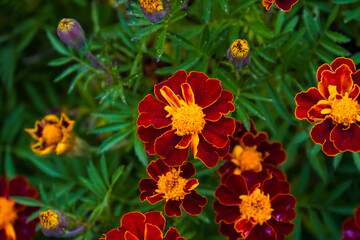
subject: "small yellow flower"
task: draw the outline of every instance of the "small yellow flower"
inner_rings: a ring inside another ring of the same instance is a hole
[[[71,120],[62,112],[60,120],[54,115],[46,115],[40,122],[36,121],[34,129],[24,129],[38,142],[30,144],[32,151],[40,155],[46,155],[54,152],[58,155],[63,153],[73,148],[75,141],[75,136],[71,133],[74,125],[75,121]]]
[[[58,214],[54,211],[52,210],[48,210],[44,212],[40,212],[39,217],[40,223],[42,228],[49,230],[55,229],[59,224],[60,218]]]
[[[246,40],[240,39],[238,39],[234,41],[230,47],[230,49],[232,53],[236,58],[240,59],[246,57],[249,53],[250,48],[248,43]]]
[[[161,0],[139,0],[141,7],[143,7],[148,13],[152,13],[162,11],[163,9],[162,3]]]

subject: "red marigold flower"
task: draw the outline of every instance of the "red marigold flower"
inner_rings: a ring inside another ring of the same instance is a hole
[[[234,119],[223,116],[236,109],[232,103],[233,97],[231,92],[223,90],[219,80],[215,79],[209,79],[204,73],[198,72],[191,72],[188,76],[184,70],[177,72],[165,82],[155,85],[154,91],[156,98],[149,94],[139,103],[138,110],[140,114],[137,120],[139,139],[145,143],[145,148],[148,153],[152,155],[157,154],[162,157],[167,165],[172,166],[180,166],[186,161],[189,153],[190,145],[195,158],[201,159],[207,167],[215,167],[219,161],[219,157],[223,157],[228,153],[230,145],[228,136],[234,132],[235,127],[235,123]]]
[[[276,6],[280,9],[286,12],[290,11],[293,5],[297,3],[300,0],[262,0],[262,3],[266,10],[269,10],[271,6],[275,3]]]
[[[196,173],[196,171],[192,163],[188,162],[179,167],[170,167],[166,165],[162,159],[159,159],[150,163],[147,168],[147,171],[151,178],[147,179],[142,179],[139,184],[140,192],[141,190],[140,199],[142,201],[148,200],[151,205],[166,198],[165,209],[165,214],[170,217],[173,216],[181,216],[180,204],[186,212],[192,215],[197,215],[201,213],[203,208],[207,203],[207,199],[199,194],[194,190],[199,184],[197,179],[188,179]]]
[[[311,130],[310,136],[314,142],[322,145],[323,152],[332,157],[340,152],[349,151],[356,152],[360,151],[360,138],[353,136],[360,136],[360,128],[359,124],[360,118],[359,89],[360,79],[360,70],[356,71],[356,67],[351,59],[341,57],[335,59],[331,65],[325,64],[320,67],[317,72],[318,84],[317,88],[311,87],[308,91],[299,93],[294,97],[297,105],[295,112],[295,116],[299,119],[306,119],[311,123],[319,122]]]
[[[160,211],[152,211],[147,213],[143,214],[139,212],[131,212],[124,214],[121,220],[121,225],[116,229],[114,229],[105,234],[105,238],[101,238],[98,240],[186,240],[182,237],[180,235],[176,229],[172,227],[167,231],[163,238],[163,232],[165,225],[165,219]]]
[[[14,202],[10,197],[17,196],[33,198],[37,198],[38,192],[35,188],[30,187],[26,179],[22,177],[13,178],[8,182],[6,181],[6,177],[4,176],[0,178],[0,239],[15,240],[30,240],[35,235],[36,231],[36,226],[38,222],[38,219],[35,219],[27,223],[27,218],[34,212],[39,209],[34,207],[28,207]]]
[[[225,181],[232,174],[238,175],[245,171],[251,170],[257,172],[267,169],[277,175],[281,179],[287,180],[283,171],[276,168],[286,160],[286,153],[280,142],[269,143],[267,132],[257,132],[255,129],[254,122],[250,119],[251,126],[250,131],[247,131],[243,123],[236,120],[236,128],[234,133],[230,138],[230,153],[224,158],[226,162],[219,170],[219,172],[222,177],[222,181]]]
[[[215,219],[217,223],[221,222],[220,233],[228,237],[228,239],[234,239],[243,238],[249,240],[267,239],[272,240],[282,239],[293,231],[293,225],[289,222],[294,219],[296,214],[294,209],[296,201],[294,196],[289,195],[290,185],[287,181],[279,179],[276,175],[272,175],[266,170],[257,173],[249,171],[245,171],[240,175],[230,175],[226,182],[220,185],[215,192],[215,196],[218,200],[214,202],[214,209],[217,214]]]
[[[343,235],[342,240],[356,240],[360,239],[360,207],[358,207],[355,212],[355,216],[354,218],[350,218],[345,221],[342,227],[343,231]]]

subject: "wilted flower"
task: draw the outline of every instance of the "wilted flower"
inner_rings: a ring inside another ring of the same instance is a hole
[[[276,6],[280,9],[286,12],[291,10],[292,6],[298,2],[300,0],[262,0],[262,3],[266,10],[269,10],[271,6],[275,3]]]
[[[46,155],[54,152],[59,155],[73,148],[75,141],[75,137],[71,134],[75,121],[70,120],[63,112],[60,119],[60,121],[56,115],[46,115],[40,122],[36,121],[34,129],[25,129],[37,142],[31,144],[31,149],[36,153],[40,155]]]
[[[192,163],[188,162],[179,167],[170,167],[166,165],[162,159],[159,159],[150,163],[147,168],[147,172],[151,177],[151,179],[142,179],[139,184],[140,192],[141,190],[140,199],[142,201],[147,200],[152,204],[156,203],[166,198],[165,209],[165,214],[170,217],[173,216],[181,216],[180,206],[182,205],[185,211],[192,215],[197,215],[201,213],[202,209],[207,204],[207,199],[199,194],[194,190],[199,184],[197,179],[188,179],[194,175],[196,171]]]
[[[215,219],[217,223],[221,222],[220,233],[226,236],[231,240],[240,238],[253,240],[264,239],[273,240],[282,239],[293,231],[294,226],[289,222],[295,218],[295,212],[294,208],[296,202],[295,197],[289,194],[290,186],[288,182],[281,180],[275,175],[270,174],[267,169],[257,173],[249,171],[245,171],[240,175],[232,175],[222,184],[215,190],[215,196],[218,200],[214,202],[214,209],[217,215]]]
[[[230,138],[230,153],[225,157],[226,163],[220,167],[219,172],[222,177],[222,181],[224,181],[232,174],[240,174],[244,171],[249,171],[247,170],[258,172],[266,169],[275,174],[281,179],[286,179],[284,172],[276,168],[286,160],[286,153],[280,142],[276,142],[270,143],[268,140],[268,136],[266,132],[256,132],[253,120],[250,120],[251,126],[249,131],[247,131],[243,123],[236,120],[236,128],[234,133]]]
[[[39,208],[32,207],[28,207],[24,205],[19,204],[9,198],[11,197],[18,196],[23,197],[36,198],[38,194],[37,190],[29,186],[29,185],[26,179],[22,177],[17,177],[12,179],[7,183],[5,175],[4,177],[0,177],[0,239],[13,240],[31,240],[36,232],[36,226],[39,220],[35,219],[27,222],[28,217],[34,213]]]
[[[343,231],[343,235],[342,240],[356,240],[360,239],[360,208],[359,206],[356,210],[354,216],[355,214],[354,218],[350,218],[345,221],[342,227]]]
[[[41,226],[41,229],[44,235],[48,237],[61,237],[65,234],[67,225],[67,223],[64,217],[57,211],[52,210],[48,210],[39,214],[39,218]]]
[[[166,12],[163,7],[161,0],[139,0],[141,7],[140,5],[140,9],[145,16],[150,22],[155,23],[161,20],[165,16]]]
[[[152,211],[144,214],[137,212],[131,212],[124,214],[121,220],[121,225],[117,228],[112,230],[105,234],[105,238],[100,238],[99,240],[157,240],[185,240],[174,227],[170,227],[163,238],[163,232],[165,225],[165,219],[160,211]]]
[[[355,136],[360,136],[360,106],[359,101],[360,85],[360,70],[356,71],[355,65],[351,59],[341,57],[335,59],[330,65],[326,64],[323,65],[317,70],[318,88],[311,87],[308,91],[299,93],[294,97],[297,105],[295,112],[295,116],[299,119],[306,119],[311,123],[319,122],[311,129],[310,136],[314,142],[322,145],[322,149],[324,153],[330,156],[336,155],[340,152],[349,151],[356,152],[360,151],[360,138]]]
[[[75,19],[69,18],[63,18],[59,23],[57,29],[57,33],[60,39],[65,43],[75,49],[78,50],[82,49],[85,45],[86,44],[85,39],[84,32],[81,26]]]
[[[229,59],[234,65],[236,68],[240,69],[244,66],[249,64],[251,60],[250,51],[250,47],[247,41],[240,39],[236,39],[231,45],[227,52],[227,55]]]
[[[152,155],[157,154],[163,158],[165,163],[170,166],[180,166],[186,161],[191,147],[195,158],[201,159],[207,167],[215,167],[219,161],[219,157],[223,157],[228,153],[230,145],[228,136],[234,132],[235,127],[235,123],[234,119],[223,116],[236,109],[232,103],[233,97],[231,92],[223,90],[219,80],[215,79],[209,79],[204,73],[198,72],[191,72],[188,76],[184,70],[177,72],[166,81],[160,83],[155,86],[154,90],[156,98],[149,94],[139,103],[138,110],[140,114],[137,120],[138,129],[137,132],[141,141],[145,142],[145,148],[148,153]]]

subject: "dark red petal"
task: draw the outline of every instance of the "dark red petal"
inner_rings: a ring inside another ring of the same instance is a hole
[[[204,73],[198,72],[190,72],[189,77],[188,75],[187,82],[190,84],[195,96],[195,103],[200,106],[200,107],[205,108],[211,105],[217,101],[220,97],[221,96],[222,88],[219,80],[215,79],[208,79],[208,78]]]
[[[154,91],[156,98],[163,102],[163,103],[167,103],[167,102],[163,96],[161,95],[160,90],[162,87],[167,86],[177,95],[181,96],[182,92],[181,91],[181,84],[186,82],[187,75],[186,71],[183,70],[179,70],[171,77],[169,79],[154,86]]]
[[[235,129],[235,120],[231,118],[226,117],[222,117],[219,121],[215,122],[206,122],[206,123],[203,130],[202,130],[201,134],[207,142],[211,144],[217,148],[223,148],[229,141],[228,135],[232,135]]]
[[[354,83],[355,84],[360,86],[360,70],[357,70],[356,72],[352,74],[352,78]]]
[[[140,196],[140,200],[143,201],[148,197],[154,195],[157,188],[157,182],[152,179],[142,179],[139,183],[139,188],[141,192]]]
[[[240,233],[237,232],[234,228],[234,224],[226,224],[225,222],[221,222],[219,231],[222,235],[226,236],[229,240],[237,240],[241,238],[242,238]]]
[[[321,144],[323,145],[322,149],[324,153],[330,156],[333,156],[339,153],[339,150],[335,148],[333,144],[330,140],[330,134],[334,127],[335,127],[332,123],[332,119],[327,119],[313,126],[311,130],[310,135],[312,139],[315,143]]]
[[[161,230],[156,226],[149,223],[146,223],[145,226],[144,240],[162,240],[162,230]]]
[[[150,196],[146,198],[149,202],[150,204],[154,204],[164,199],[164,197],[165,199],[164,194],[157,194]]]
[[[139,238],[134,234],[128,231],[124,233],[126,234],[124,235],[125,239],[126,240],[141,240],[141,238]]]
[[[241,143],[240,145],[245,146],[258,146],[263,142],[268,140],[268,136],[266,132],[258,132],[255,136],[253,133],[249,132],[248,132],[244,134],[241,140],[242,145]]]
[[[123,231],[118,231],[118,229],[114,229],[105,234],[106,237],[105,240],[125,240],[124,236],[125,232]]]
[[[334,72],[327,70],[323,71],[322,76],[322,81],[319,82],[318,87],[319,92],[320,92],[325,99],[329,99],[328,98],[330,94],[329,93],[328,86],[332,85],[336,86],[336,90],[340,95],[344,96],[346,92],[350,92],[352,88],[353,84],[353,82],[351,76],[352,72],[347,65],[341,65],[341,66],[337,68]]]
[[[219,201],[215,201],[213,205],[214,209],[217,214],[215,218],[216,223],[219,223],[221,220],[229,224],[234,223],[238,218],[239,220],[240,214],[239,207],[237,206],[226,206],[219,203]]]
[[[179,149],[184,149],[189,147],[191,142],[193,138],[193,135],[185,135],[184,137],[183,135],[181,140],[175,147]]]
[[[246,239],[249,240],[257,240],[261,239],[272,240],[277,240],[277,235],[275,230],[269,225],[265,222],[262,226],[258,225],[255,226],[252,230],[249,235]]]
[[[195,167],[194,166],[191,162],[186,162],[185,164],[180,167],[181,172],[180,175],[183,178],[188,179],[193,176],[195,175],[196,171]]]
[[[200,159],[208,168],[212,168],[216,166],[217,165],[219,160],[219,156],[217,152],[215,147],[214,147],[205,140],[202,135],[199,135],[199,142],[197,150],[198,150],[197,155],[194,157]]]
[[[259,187],[257,186],[264,182],[265,179],[267,179],[271,178],[271,176],[268,171],[268,170],[265,169],[257,173],[255,172],[250,171],[246,171],[242,172],[242,176],[244,177],[247,184],[247,189],[248,187],[249,192],[251,192],[255,189],[252,188]]]
[[[170,227],[168,231],[166,233],[165,238],[164,236],[163,240],[177,240],[178,237],[180,237],[180,235],[178,231],[176,231],[178,230],[172,227]]]
[[[39,222],[38,219],[33,220],[26,224],[28,216],[24,216],[22,215],[17,217],[19,218],[15,221],[14,228],[16,234],[16,238],[18,239],[25,240],[31,240],[34,236],[36,233],[36,226],[38,223]]]
[[[316,105],[318,101],[323,100],[324,98],[316,88],[311,88],[307,90],[309,91],[298,93],[295,97],[295,101],[297,106],[295,110],[295,114],[296,118],[300,119],[304,119],[305,117],[309,122],[313,122],[312,121],[308,116],[308,112],[312,106]]]
[[[187,190],[191,190],[197,187],[199,184],[198,180],[196,178],[192,178],[194,179],[189,180],[186,184],[184,188]]]
[[[139,212],[130,212],[125,214],[124,214],[121,220],[121,228],[127,229],[125,230],[129,232],[130,232],[134,235],[140,239],[143,239],[144,237],[145,225],[145,219],[146,221],[145,215]],[[125,240],[126,238],[126,233],[125,235]]]
[[[330,65],[326,63],[322,65],[318,68],[318,69],[316,74],[318,82],[320,82],[321,81],[322,73],[324,70],[330,70],[330,71],[332,70],[330,66],[328,66]]]
[[[216,121],[221,118],[222,115],[225,115],[235,110],[235,107],[232,102],[233,98],[233,94],[229,91],[223,90],[219,99],[213,104],[209,107],[202,110],[205,115],[204,119],[211,121]]]
[[[284,235],[284,236],[288,235],[292,232],[294,228],[294,224],[281,222],[274,220],[276,219],[271,218],[271,219],[267,221],[268,224],[272,226],[272,227],[276,232],[279,235]]]
[[[244,134],[248,132],[243,123],[244,122],[236,121],[236,125],[235,130],[232,136],[230,137],[236,140],[240,141],[240,140]],[[249,119],[250,123],[250,132],[254,134],[255,136],[257,133],[257,132],[255,128],[255,125],[252,119]]]
[[[181,216],[181,213],[180,206],[182,203],[182,201],[178,200],[168,200],[165,204],[165,213],[168,217],[177,216]]]
[[[354,219],[350,218],[345,221],[342,227],[343,231],[343,235],[342,240],[356,240],[360,239],[360,228],[357,227],[355,223]]]
[[[356,152],[360,151],[360,126],[356,123],[352,123],[354,124],[351,124],[349,129],[344,129],[345,127],[340,124],[339,124],[331,131],[330,135],[330,139],[334,144],[335,148],[336,148],[340,151],[351,151]]]
[[[343,57],[339,57],[337,58],[332,62],[330,66],[332,67],[330,68],[334,71],[339,67],[344,64],[348,66],[351,71],[354,72],[356,71],[356,67],[353,61],[354,60],[352,60],[348,58]]]
[[[148,154],[153,155],[155,154],[155,148],[154,143],[155,145],[155,140],[160,136],[167,131],[171,129],[171,127],[170,127],[163,129],[155,129],[154,127],[150,126],[148,128],[140,127],[138,128],[137,132],[141,141],[145,143],[145,149]]]
[[[168,112],[164,110],[165,106],[167,106],[163,103],[162,103],[157,100],[151,95],[147,95],[139,104],[138,110],[140,114],[138,117],[136,124],[139,126],[147,127],[151,125],[155,127],[154,128],[158,129],[166,127],[171,125],[172,122],[171,119],[166,117],[168,113]]]
[[[247,239],[247,238],[251,232],[253,230],[254,226],[251,222],[251,221],[244,219],[240,219],[239,221],[235,222],[234,227],[236,231],[241,233],[242,237]]]
[[[183,149],[176,149],[175,146],[181,141],[182,137],[178,136],[175,134],[175,130],[169,130],[158,138],[156,139],[155,144],[155,152],[160,156],[164,158],[164,162],[169,166],[178,166],[183,164],[186,160],[188,156],[189,150],[189,148]]]
[[[184,210],[188,213],[192,215],[198,215],[202,212],[202,208],[207,204],[207,198],[197,193],[196,191],[192,190],[190,194],[185,195],[185,197],[182,204]]]
[[[158,159],[158,160],[153,161],[148,165],[147,170],[148,173],[150,177],[156,181],[160,180],[159,179],[159,176],[164,175],[170,170],[169,166],[166,165],[162,159]]]
[[[358,85],[354,85],[354,87],[350,94],[349,93],[349,98],[356,99],[358,98],[360,91],[360,87]],[[359,99],[358,100],[359,102]]]
[[[0,196],[4,196],[6,195],[7,187],[6,176],[2,176],[4,177],[0,177]]]
[[[360,227],[360,207],[357,207],[357,208],[354,215],[355,215],[355,224],[358,225],[359,229]]]
[[[284,162],[286,162],[285,161],[287,157],[286,153],[282,146],[282,143],[278,142],[271,143],[271,144],[268,142],[263,142],[258,145],[257,150],[258,151],[262,152],[264,156],[267,151],[268,155],[264,158],[264,163],[267,163],[275,165],[273,166],[278,166]]]
[[[239,198],[240,195],[237,194],[232,191],[236,191],[235,190],[231,191],[233,189],[229,189],[227,186],[223,185],[221,185],[216,189],[215,193],[215,197],[219,200],[221,204],[228,205],[226,206],[236,205],[240,204],[241,200]],[[237,183],[233,184],[236,185],[236,184]],[[242,193],[241,195],[243,195]]]
[[[322,110],[327,109],[331,109],[331,105],[329,104],[316,104],[318,105],[314,105],[308,112],[308,117],[315,122],[320,121],[321,121],[326,118],[329,114],[328,113],[324,114],[321,113]]]
[[[224,148],[220,148],[220,149],[213,147],[215,148],[213,148],[218,155],[218,156],[222,158],[226,156],[229,152],[230,148],[230,142],[228,142],[225,146]]]
[[[291,10],[292,6],[298,2],[300,0],[275,0],[275,5],[282,10],[286,12]]]
[[[270,174],[275,175],[279,178],[279,180],[287,181],[286,180],[286,175],[284,171],[283,171],[271,164],[265,163],[263,163],[263,169],[267,169],[268,170]]]
[[[28,181],[23,177],[15,177],[9,181],[8,186],[7,193],[7,197],[16,196],[35,198],[36,198],[38,194],[38,190],[32,188],[28,185]],[[25,206],[20,204],[16,204],[15,207],[18,211],[22,211],[26,208]]]
[[[296,201],[295,197],[289,194],[279,194],[271,200],[271,206],[274,210],[271,215],[274,219],[281,222],[288,222],[294,219],[296,215],[294,208],[295,206]]]
[[[285,194],[289,193],[290,189],[290,185],[288,182],[284,181],[279,181],[278,177],[275,174],[271,179],[267,179],[263,182],[262,187],[263,192],[266,194],[270,194],[270,199],[271,199],[280,193]]]

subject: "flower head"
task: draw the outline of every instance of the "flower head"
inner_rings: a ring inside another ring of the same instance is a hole
[[[259,172],[266,169],[275,174],[281,179],[286,179],[284,172],[276,168],[286,160],[286,153],[280,142],[269,143],[267,132],[256,132],[253,120],[250,120],[251,126],[250,131],[247,131],[243,123],[236,120],[236,128],[234,133],[230,138],[230,150],[228,155],[224,158],[226,162],[219,170],[219,172],[222,177],[222,181],[225,181],[230,175],[235,174],[239,175],[244,171],[250,171]]]
[[[358,207],[355,212],[354,216],[356,217],[347,219],[343,224],[342,228],[343,230],[343,235],[342,240],[355,240],[360,239],[360,207]]]
[[[86,46],[85,45],[85,39],[84,32],[81,26],[75,19],[69,18],[63,18],[59,23],[57,29],[57,33],[61,41],[62,41],[73,48],[77,50],[79,50]]]
[[[216,214],[215,222],[221,222],[220,233],[231,239],[236,239],[240,238],[249,239],[267,239],[271,240],[282,239],[287,235],[291,233],[294,225],[289,222],[295,218],[295,198],[289,194],[290,184],[284,180],[281,180],[275,175],[270,174],[267,169],[257,173],[249,171],[245,171],[240,175],[232,175],[222,184],[215,190],[215,196],[218,200],[214,202],[214,207]]]
[[[154,90],[156,98],[149,94],[139,103],[138,110],[140,114],[137,120],[138,129],[137,132],[141,141],[145,142],[145,149],[150,155],[157,154],[163,158],[165,163],[170,166],[180,166],[186,161],[191,147],[195,158],[201,159],[207,167],[214,167],[218,164],[219,157],[224,157],[229,150],[229,140],[228,136],[234,132],[235,126],[235,121],[231,118],[223,116],[236,109],[232,103],[233,97],[232,93],[222,89],[219,79],[209,79],[204,73],[196,72],[192,72],[187,76],[186,72],[182,70],[177,72],[168,80],[156,85]]]
[[[298,93],[295,98],[297,106],[295,112],[295,116],[299,119],[306,119],[311,123],[317,123],[312,129],[310,134],[312,139],[315,143],[321,144],[324,153],[330,156],[334,156],[340,152],[349,151],[356,152],[360,151],[360,139],[352,137],[360,135],[360,104],[358,103],[360,90],[359,86],[360,82],[360,70],[356,71],[356,67],[351,59],[341,57],[334,60],[331,65],[325,64],[320,67],[317,72],[318,86],[317,88],[312,87],[305,92]]]
[[[140,192],[141,190],[140,199],[141,201],[148,200],[151,205],[164,199],[166,200],[165,207],[165,214],[168,216],[181,216],[180,205],[182,205],[185,211],[193,215],[197,215],[201,213],[203,206],[205,206],[207,202],[206,198],[200,195],[194,190],[198,185],[198,179],[188,179],[195,174],[196,171],[192,163],[188,162],[179,167],[170,167],[166,165],[162,159],[160,159],[151,162],[147,168],[147,172],[152,177],[149,179],[142,179],[139,184]]]
[[[65,219],[60,213],[60,212],[52,210],[48,210],[39,214],[39,218],[41,226],[41,229],[44,235],[48,237],[61,237],[65,234],[67,225],[67,223]]]
[[[162,2],[161,0],[139,0],[140,4],[140,9],[148,20],[153,23],[155,23],[159,21],[165,16],[166,12],[163,7]]]
[[[227,55],[230,60],[235,66],[236,68],[241,69],[244,65],[248,65],[249,64],[251,60],[250,51],[250,47],[247,41],[242,39],[236,39],[231,45],[227,52]]]
[[[269,10],[271,6],[275,3],[276,6],[280,9],[286,12],[290,11],[293,5],[297,3],[300,0],[262,0],[262,3],[266,10]]]
[[[40,122],[36,121],[34,129],[25,129],[37,142],[31,144],[31,149],[36,153],[40,155],[46,155],[54,152],[59,155],[72,148],[74,144],[74,136],[71,134],[75,121],[70,120],[63,112],[60,119],[60,121],[56,115],[46,115]]]
[[[152,211],[144,214],[137,212],[131,212],[124,214],[121,220],[121,225],[116,229],[114,229],[105,234],[105,238],[101,238],[100,240],[118,240],[120,239],[129,240],[185,240],[174,227],[170,227],[163,238],[163,232],[165,225],[165,219],[160,211]]]
[[[35,235],[36,231],[36,226],[39,220],[35,219],[27,223],[27,218],[34,212],[39,208],[29,207],[15,203],[10,197],[17,196],[33,198],[36,198],[38,194],[37,190],[29,186],[29,185],[26,179],[22,177],[17,177],[12,179],[8,182],[6,181],[6,177],[2,176],[4,177],[0,177],[0,239],[15,240],[30,240]]]

